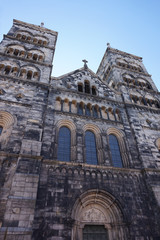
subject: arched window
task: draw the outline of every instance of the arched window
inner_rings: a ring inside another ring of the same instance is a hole
[[[123,167],[122,162],[122,160],[120,150],[118,141],[115,135],[111,134],[109,136],[109,145],[111,153],[112,162],[114,167]]]
[[[27,74],[27,79],[29,79],[29,81],[32,77],[32,71],[28,71]]]
[[[96,145],[95,136],[93,132],[87,130],[85,133],[85,139],[86,155],[86,163],[89,164],[93,164],[97,165],[98,163],[97,156]]]
[[[92,88],[92,95],[96,95],[96,89],[93,85]]]
[[[85,115],[87,116],[91,116],[91,110],[89,105],[87,105],[86,108]]]
[[[90,93],[90,85],[88,81],[85,81],[85,93]]]
[[[58,140],[58,148],[57,159],[60,161],[64,161],[68,162],[70,161],[71,151],[71,133],[69,129],[70,128],[65,127],[61,127],[59,131]]]
[[[80,104],[78,104],[78,113],[79,115],[83,115],[83,106],[80,102]]]
[[[3,128],[0,124],[0,136],[2,134]]]
[[[78,90],[79,92],[83,92],[83,86],[80,82],[78,85]]]
[[[93,117],[98,118],[98,110],[96,106],[94,106],[93,109]]]

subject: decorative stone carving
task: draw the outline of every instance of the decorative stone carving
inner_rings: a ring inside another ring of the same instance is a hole
[[[93,209],[90,209],[83,213],[82,217],[83,221],[85,221],[90,222],[90,221],[94,222],[105,221],[105,217],[103,213],[99,210],[94,208],[95,209],[91,208]]]

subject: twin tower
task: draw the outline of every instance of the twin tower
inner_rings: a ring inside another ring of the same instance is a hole
[[[57,38],[57,32],[38,26],[14,20],[12,27],[0,44],[0,240],[132,240],[160,240],[160,94],[142,62],[142,58],[113,48],[109,44],[96,73],[89,69],[85,60],[83,67],[59,77],[51,77],[52,65]]]

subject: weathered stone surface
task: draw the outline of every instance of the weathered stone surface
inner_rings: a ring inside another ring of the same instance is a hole
[[[96,74],[91,71],[86,64],[82,68],[57,78],[51,77],[52,63],[57,37],[57,33],[48,29],[14,20],[12,28],[2,41],[0,45],[0,125],[3,129],[0,135],[0,239],[25,240],[82,240],[84,225],[104,225],[110,240],[149,239],[160,239],[160,152],[160,136],[159,132],[160,96],[154,83],[144,66],[141,58],[112,48],[109,45]],[[62,126],[69,127],[71,135],[70,162],[61,161],[57,159],[59,131]],[[87,164],[85,137],[86,130],[94,133],[98,165]],[[109,138],[111,134],[117,137],[122,160],[122,167],[116,167],[113,160]]]

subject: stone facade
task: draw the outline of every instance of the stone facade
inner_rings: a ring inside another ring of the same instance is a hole
[[[14,20],[12,27],[0,44],[0,183],[0,240],[83,240],[87,239],[130,240],[160,240],[160,94],[142,62],[142,58],[112,48],[108,46],[96,74],[89,69],[85,61],[82,68],[57,78],[51,77],[52,65],[57,37],[57,32],[38,26]],[[62,160],[59,156],[60,140],[60,130],[64,127],[70,132],[69,147],[69,161]],[[86,141],[86,132],[93,133],[95,141],[97,164],[88,161],[88,155]],[[116,136],[119,148],[121,165],[117,166],[114,162],[110,136]]]

